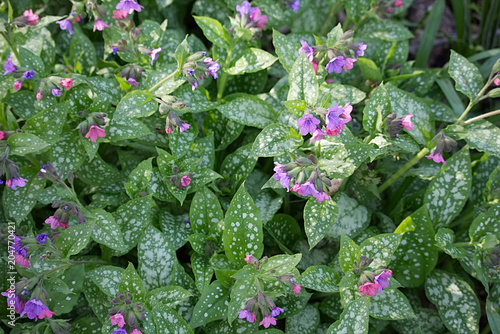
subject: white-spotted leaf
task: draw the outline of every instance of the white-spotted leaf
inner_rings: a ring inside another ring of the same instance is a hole
[[[317,101],[319,93],[319,88],[318,81],[316,77],[316,73],[312,65],[304,53],[296,59],[296,60],[290,72],[288,81],[289,81],[290,88],[288,94],[287,100],[303,100],[309,105],[315,105]]]
[[[465,94],[471,100],[475,99],[475,98],[483,86],[484,85],[483,80],[481,74],[476,66],[470,62],[464,57],[453,50],[451,50],[450,60],[448,72],[455,81],[455,89]]]
[[[221,112],[224,116],[238,123],[259,128],[263,128],[274,123],[277,117],[277,114],[269,103],[255,96],[247,94],[238,94],[238,96],[230,101],[217,107],[217,110]]]
[[[337,205],[333,200],[317,202],[315,198],[310,198],[307,202],[304,211],[304,226],[308,241],[311,249],[320,242],[331,228],[337,216],[339,209]]]
[[[293,128],[287,126],[280,123],[275,123],[264,128],[259,134],[253,143],[252,152],[253,155],[259,157],[269,157],[281,155],[294,150],[300,146],[303,142],[302,136],[296,132]]]
[[[312,266],[302,273],[298,281],[299,284],[306,288],[312,289],[317,291],[330,293],[339,291],[338,285],[340,281],[340,278],[337,272],[331,267],[322,265],[320,266]]]

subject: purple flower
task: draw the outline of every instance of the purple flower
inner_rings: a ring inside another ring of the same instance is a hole
[[[352,118],[351,119],[350,113],[353,107],[348,104],[342,108],[340,108],[337,103],[335,106],[329,108],[326,117],[326,133],[330,136],[337,136],[345,127],[345,123],[349,122]],[[344,118],[340,118],[341,115]]]
[[[305,115],[299,119],[297,123],[300,128],[300,131],[301,135],[306,135],[311,132],[311,133],[315,131],[317,129],[317,125],[321,122],[317,119],[311,114],[307,114]]]
[[[303,196],[314,195],[312,196],[316,197],[320,194],[319,193],[316,189],[314,184],[312,182],[308,181],[305,182],[305,183],[300,186],[298,193]]]
[[[7,59],[7,60],[8,61],[4,62],[3,67],[5,70],[4,74],[2,75],[6,75],[12,73],[17,69],[13,63],[11,58],[8,54]]]
[[[384,271],[374,277],[374,283],[378,284],[379,286],[377,290],[378,293],[381,293],[383,288],[387,288],[389,285],[389,277],[392,277],[392,271],[390,270],[384,270]]]
[[[276,162],[275,161],[275,165],[276,165],[274,169],[275,173],[273,176],[273,178],[280,181],[281,186],[285,188],[289,191],[289,184],[291,180],[287,172],[284,168],[285,165],[280,164]]]
[[[290,8],[295,12],[297,12],[298,11],[300,6],[300,1],[298,0],[297,0],[293,1],[293,2],[289,4]]]
[[[97,30],[101,31],[105,28],[107,28],[110,26],[104,22],[101,18],[98,18],[94,23],[93,31],[95,32]]]
[[[321,202],[325,200],[327,201],[331,199],[327,193],[323,191],[321,191],[315,196],[316,198],[316,202]]]
[[[272,309],[271,316],[274,317],[278,316],[279,314],[284,312],[284,309],[280,308],[281,307],[274,306]]]
[[[56,88],[52,88],[51,91],[52,95],[56,97],[60,97],[62,93],[62,91],[60,89]]]
[[[111,334],[127,334],[127,331],[126,330],[122,328],[117,328],[119,329],[115,329]]]
[[[343,56],[337,56],[339,57],[335,57],[331,58],[329,62],[326,66],[326,68],[329,73],[333,73],[333,72],[337,73],[341,73],[342,71],[342,66],[343,66],[347,64],[347,62]]]
[[[312,138],[311,136],[310,142],[315,141],[323,140],[321,139],[327,134],[319,128],[317,128],[313,133]]]
[[[23,310],[26,304],[26,301],[22,301],[12,290],[8,289],[6,290],[8,291],[0,293],[2,296],[7,297],[7,305],[9,306],[13,305],[16,313],[20,314]],[[23,292],[25,291],[27,290],[23,290]]]
[[[149,52],[149,55],[151,59],[151,65],[153,65],[154,60],[157,60],[158,58],[158,53],[162,52],[163,50],[160,48],[156,48],[158,49],[154,49]]]
[[[71,35],[73,34],[73,30],[71,21],[68,19],[63,19],[65,20],[57,21],[55,22],[60,25],[60,29],[64,30],[68,30],[68,31]]]
[[[11,188],[11,189],[15,190],[17,186],[20,187],[24,187],[26,182],[28,182],[28,180],[21,177],[16,177],[18,178],[7,179],[5,183],[5,185]]]
[[[217,79],[218,77],[217,71],[220,69],[220,64],[216,62],[218,61],[213,61],[212,58],[208,57],[207,56],[204,60],[204,62],[208,63],[208,67],[209,73],[214,77],[212,78]]]
[[[245,317],[247,321],[251,323],[255,322],[256,318],[256,314],[254,313],[252,313],[247,309],[246,308],[241,311],[238,312],[239,316],[238,315],[239,319],[245,319]]]
[[[41,316],[44,314],[44,310],[49,310],[47,306],[43,304],[40,300],[34,299],[32,299],[27,302],[24,308],[24,309],[20,315],[21,317],[25,315],[31,320],[35,319],[35,321]]]
[[[198,86],[198,82],[196,80],[193,80],[192,82],[191,80],[192,90],[195,90]]]
[[[34,78],[34,74],[35,74],[33,70],[31,69],[29,70],[25,72],[24,71],[23,77],[27,80]]]
[[[129,78],[128,77],[127,81],[130,85],[134,86],[138,86],[139,85],[135,78],[131,78],[133,77]]]
[[[236,8],[236,9],[242,17],[243,16],[253,13],[255,9],[251,7],[250,3],[247,1],[243,1],[241,5],[237,5]]]
[[[263,320],[258,324],[262,326],[262,325],[266,328],[267,328],[271,325],[276,325],[276,320],[272,315],[268,315],[263,318]]]
[[[179,129],[180,133],[181,133],[189,129],[190,128],[190,124],[182,122],[180,126],[179,125]]]
[[[305,53],[310,62],[312,62],[314,58],[314,48],[310,46],[309,46],[307,42],[303,40],[301,40],[302,47],[299,50],[299,54]]]
[[[37,242],[43,244],[47,241],[48,237],[48,235],[44,233],[42,233],[37,236]]]
[[[367,46],[367,45],[362,42],[360,44],[359,42],[358,48],[355,52],[355,57],[358,58],[360,56],[364,56],[364,51],[366,50]]]
[[[130,15],[135,9],[135,11],[140,12],[144,7],[138,4],[136,0],[122,0],[116,5],[116,9],[124,11],[129,13]]]
[[[113,56],[114,55],[116,55],[118,51],[119,50],[115,47],[110,48],[112,49]]]

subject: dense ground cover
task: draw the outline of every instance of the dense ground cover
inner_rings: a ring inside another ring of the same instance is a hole
[[[485,1],[473,7],[461,1],[436,1],[419,20],[406,21],[406,13],[418,7],[410,1],[253,0],[166,0],[12,1],[0,3],[0,49],[4,72],[0,77],[1,264],[2,329],[12,333],[385,333],[500,333],[500,191],[500,136],[499,121],[500,51],[497,33],[500,4]],[[438,26],[451,10],[455,18],[452,36],[445,36]],[[435,42],[444,37],[453,50],[436,53]],[[430,61],[445,64],[442,68],[425,68]]]

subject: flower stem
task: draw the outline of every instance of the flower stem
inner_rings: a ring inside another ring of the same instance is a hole
[[[17,50],[12,43],[10,39],[5,33],[6,32],[0,32],[0,33],[4,38],[14,53],[20,65],[21,63],[21,61],[20,56]]]
[[[466,125],[474,122],[481,119],[499,114],[500,114],[500,109],[498,110],[497,110],[483,114],[479,116],[469,119],[466,121],[460,124],[461,126]]]
[[[467,107],[462,114],[457,120],[454,124],[455,125],[459,124],[466,116],[475,104],[475,103],[479,101],[492,82],[493,78],[492,74],[490,74],[490,75],[487,82],[475,98],[470,100],[470,101]]]
[[[217,99],[220,100],[222,97],[224,92],[228,77],[228,74],[225,70],[224,72],[221,79],[220,79],[218,87]],[[228,52],[224,68],[224,70],[228,68],[230,64],[232,56],[232,48],[228,50]]]
[[[415,164],[429,152],[428,148],[424,147],[418,154],[409,161],[391,177],[387,180],[378,188],[378,192],[381,193],[393,183],[398,179],[410,168]]]
[[[326,21],[321,30],[319,35],[322,36],[326,33],[326,31],[337,11],[341,3],[341,1],[339,0],[337,0],[334,5]]]
[[[168,76],[161,80],[147,91],[151,92],[162,84],[174,76],[177,72],[177,70],[175,70],[175,71],[168,75]]]

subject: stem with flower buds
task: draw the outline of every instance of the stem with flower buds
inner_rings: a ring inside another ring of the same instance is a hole
[[[228,77],[228,73],[225,71],[223,71],[223,74],[221,79],[220,80],[220,85],[219,83],[218,88],[217,99],[219,100],[221,99],[225,89],[226,84]],[[225,64],[224,69],[227,69],[229,66],[231,61],[232,55],[232,49],[231,47],[228,51],[228,52]]]
[[[429,152],[429,149],[425,146],[418,154],[409,161],[391,177],[387,180],[378,188],[378,192],[381,193],[393,183],[398,179],[410,168],[415,164]]]
[[[493,73],[491,73],[489,77],[487,82],[475,98],[470,100],[469,104],[465,110],[462,114],[457,120],[454,124],[455,125],[459,124],[472,108],[475,104],[477,102],[478,102],[492,82],[493,82]]]
[[[162,84],[174,76],[177,72],[177,70],[175,70],[175,71],[168,75],[168,76],[161,80],[147,91],[151,92]]]

